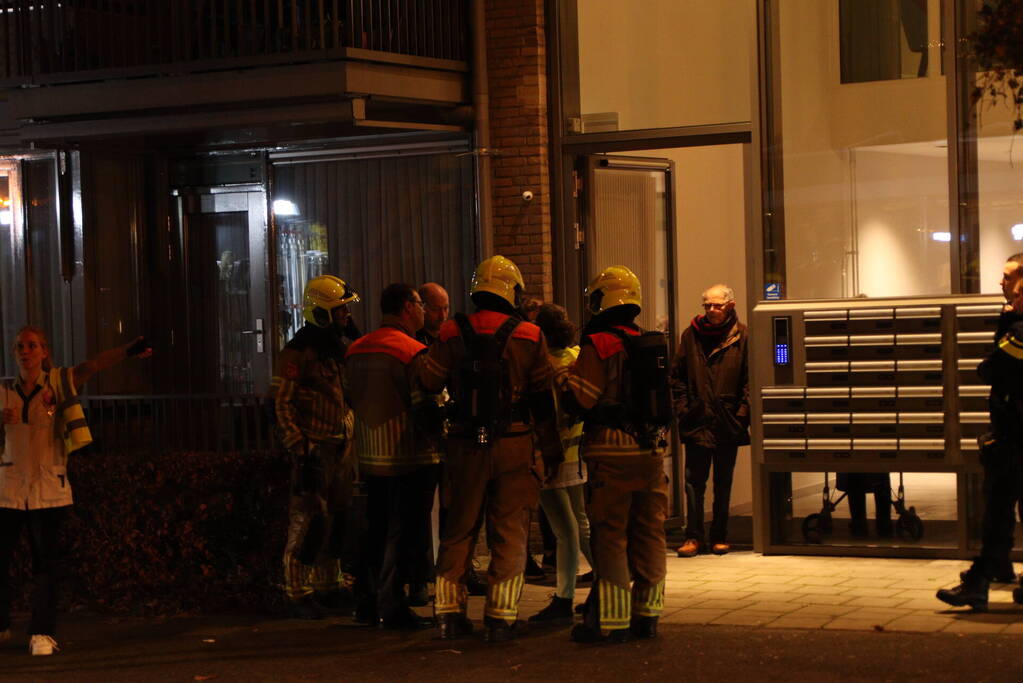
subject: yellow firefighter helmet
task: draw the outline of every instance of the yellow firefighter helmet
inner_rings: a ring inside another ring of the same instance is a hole
[[[617,265],[606,268],[590,282],[584,293],[588,310],[592,315],[597,315],[617,306],[628,305],[634,305],[637,309],[637,313],[642,307],[641,285],[638,277],[628,267]]]
[[[516,306],[516,289],[524,290],[524,281],[518,267],[509,259],[500,255],[495,255],[481,262],[476,269],[472,280],[470,293],[487,292],[501,297],[513,306]]]
[[[343,280],[333,275],[322,275],[309,280],[305,287],[303,301],[303,313],[305,321],[322,328],[328,327],[331,323],[333,310],[343,305],[360,301],[360,296]]]

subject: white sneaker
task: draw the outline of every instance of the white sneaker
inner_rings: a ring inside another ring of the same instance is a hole
[[[51,655],[59,648],[55,640],[50,635],[32,634],[30,641],[30,651],[32,656]]]

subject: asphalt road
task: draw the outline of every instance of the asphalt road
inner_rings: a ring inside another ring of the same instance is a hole
[[[499,680],[600,681],[678,680],[835,681],[841,680],[1016,681],[1023,678],[1023,637],[1008,635],[975,635],[770,629],[721,626],[662,625],[659,639],[614,646],[582,646],[569,642],[567,628],[534,630],[512,643],[487,645],[477,635],[454,641],[436,641],[432,632],[400,633],[355,626],[345,618],[312,623],[238,614],[209,617],[143,618],[67,617],[61,624],[61,652],[51,657],[29,657],[21,623],[15,625],[15,638],[0,646],[0,679],[6,683],[21,681],[362,681],[495,681]]]

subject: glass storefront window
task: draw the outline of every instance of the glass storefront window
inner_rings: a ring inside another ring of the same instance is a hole
[[[327,272],[328,254],[326,227],[323,223],[302,216],[298,206],[290,199],[278,198],[272,202],[277,228],[278,277],[280,284],[280,310],[278,342],[280,347],[304,325],[303,312],[303,291],[306,283],[311,279]]]
[[[640,9],[633,0],[559,0],[562,53],[563,96],[567,133],[589,133],[751,121],[750,50],[754,44],[755,12],[753,0],[733,0],[724,4],[702,0],[644,0]]]
[[[840,24],[840,3],[783,0],[777,4],[777,32],[771,46],[777,57],[780,105],[780,129],[781,205],[775,208],[772,230],[783,226],[785,272],[766,272],[766,282],[784,279],[784,298],[832,298],[931,295],[951,292],[946,118],[945,111],[946,84],[938,69],[923,69],[927,76],[843,84],[845,65],[833,27]],[[931,65],[939,62],[940,13],[938,0],[928,0],[922,7],[929,40],[926,54]],[[893,12],[902,12],[902,3],[889,3]]]
[[[866,547],[872,546],[899,547],[956,548],[958,543],[957,476],[953,473],[853,473],[796,472],[772,474],[772,507],[776,512],[771,541],[779,545]]]

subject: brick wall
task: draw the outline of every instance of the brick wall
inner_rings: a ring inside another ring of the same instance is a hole
[[[551,301],[553,290],[547,102],[546,50],[543,0],[486,0],[491,133],[493,180],[493,220],[495,252],[509,257],[520,266],[529,292]],[[533,191],[534,197],[530,203],[521,198],[525,190]]]

